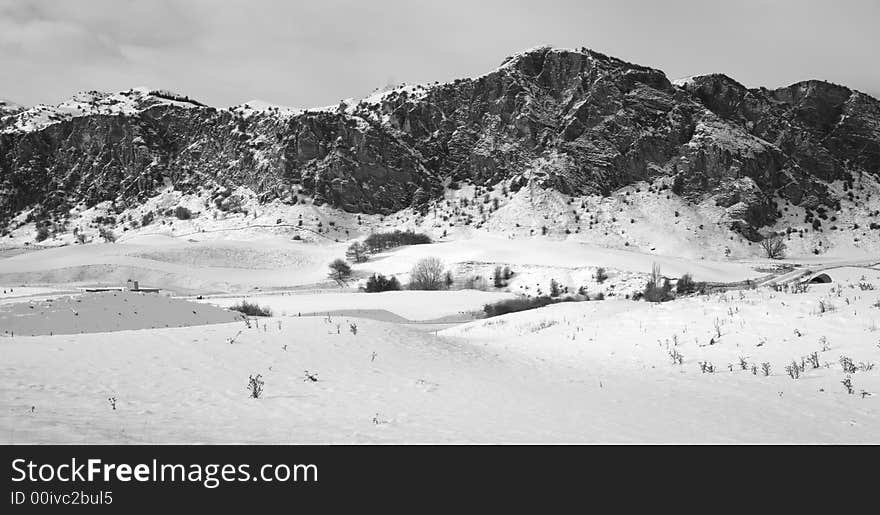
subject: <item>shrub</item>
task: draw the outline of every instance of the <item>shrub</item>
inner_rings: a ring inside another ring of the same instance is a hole
[[[447,289],[451,288],[453,286],[454,282],[454,277],[451,271],[447,270],[444,275],[444,284]]]
[[[693,292],[695,287],[693,279],[691,275],[686,273],[677,281],[676,286],[676,292],[680,294],[685,294]]]
[[[344,282],[348,278],[352,275],[352,269],[343,259],[336,259],[329,264],[330,272],[329,277],[340,283]]]
[[[560,288],[558,283],[555,279],[551,279],[550,286],[550,296],[556,298],[554,297],[559,297],[561,294]]]
[[[396,291],[401,289],[401,285],[396,277],[387,278],[383,275],[379,274],[373,274],[367,281],[364,289],[366,292],[371,293],[387,291]]]
[[[848,375],[841,382],[848,394],[852,395],[854,392],[854,387],[850,376]]]
[[[112,243],[116,241],[116,237],[114,233],[111,229],[104,227],[99,227],[99,235],[105,242]]]
[[[819,302],[818,311],[819,314],[823,314],[827,312],[831,312],[836,310],[836,306],[835,306],[829,301],[821,300],[820,298]]]
[[[707,289],[707,284],[704,282],[695,282],[690,274],[686,273],[676,282],[676,293],[681,294],[701,293],[705,293]]]
[[[176,206],[173,212],[174,216],[180,220],[188,220],[192,218],[192,212],[188,208],[181,206]]]
[[[655,264],[653,267],[651,278],[646,285],[643,294],[643,298],[649,302],[665,302],[673,299],[671,283],[668,278],[663,278],[660,272],[659,266]]]
[[[257,304],[244,300],[230,307],[231,310],[240,312],[249,316],[263,316],[267,317],[272,316],[272,310],[268,307],[263,307]]]
[[[49,238],[50,234],[48,227],[46,225],[42,225],[37,228],[35,239],[36,242],[41,242]]]
[[[145,227],[149,225],[154,221],[155,215],[153,211],[149,211],[142,216],[141,221],[141,226]]]
[[[481,276],[477,275],[472,275],[467,277],[464,281],[463,287],[464,289],[486,291],[489,289],[487,280]]]
[[[263,390],[264,382],[262,379],[260,373],[255,376],[251,375],[249,378],[247,389],[250,393],[250,398],[258,399],[261,395]]]
[[[424,258],[417,262],[410,273],[410,281],[409,288],[415,290],[441,290],[446,284],[443,264],[438,258],[431,257]]]
[[[781,259],[785,257],[786,245],[783,236],[776,234],[765,236],[765,238],[760,243],[767,257],[771,259]]]
[[[599,283],[603,283],[608,277],[605,268],[601,267],[599,267],[596,271],[596,281]]]

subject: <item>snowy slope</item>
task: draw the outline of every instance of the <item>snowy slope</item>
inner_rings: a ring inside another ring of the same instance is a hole
[[[880,428],[879,395],[861,397],[859,391],[880,392],[878,370],[852,374],[857,394],[845,394],[837,358],[844,354],[859,362],[876,362],[880,353],[865,325],[852,323],[851,309],[862,313],[875,295],[828,316],[810,315],[811,306],[825,290],[812,295],[790,296],[750,293],[744,299],[718,297],[657,306],[618,301],[567,304],[473,323],[435,335],[417,328],[347,317],[302,317],[263,319],[247,328],[243,323],[102,334],[0,339],[5,367],[0,382],[0,437],[5,442],[135,443],[156,442],[355,442],[875,442]],[[784,374],[786,362],[817,350],[823,365],[794,381]],[[726,368],[742,355],[751,362],[771,362],[771,376]],[[262,399],[250,399],[245,388],[249,375],[260,373],[266,385]],[[721,342],[707,347],[714,318],[721,320]],[[685,365],[672,365],[665,346],[681,348]],[[696,361],[710,360],[719,368],[715,374],[702,374]],[[118,399],[115,411],[107,401],[108,396]],[[306,370],[319,381],[306,380]]]

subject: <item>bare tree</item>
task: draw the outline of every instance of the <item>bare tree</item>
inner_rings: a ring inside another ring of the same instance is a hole
[[[441,290],[445,285],[445,276],[443,263],[438,258],[432,257],[419,260],[410,272],[410,288],[418,290]]]
[[[765,237],[760,243],[767,257],[771,259],[781,259],[785,257],[786,245],[784,237],[778,234],[772,234]]]

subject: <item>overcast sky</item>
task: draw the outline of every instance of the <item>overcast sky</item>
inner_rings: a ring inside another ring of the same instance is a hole
[[[738,1],[686,0],[310,0],[0,0],[0,97],[23,104],[56,103],[81,90],[119,91],[137,86],[171,89],[216,106],[228,106],[255,99],[302,107],[336,104],[342,98],[363,96],[390,83],[443,81],[486,73],[515,51],[543,44],[565,47],[585,46],[633,62],[662,69],[671,78],[722,71],[749,86],[777,87],[813,77],[853,87],[880,98],[880,0],[742,0]]]

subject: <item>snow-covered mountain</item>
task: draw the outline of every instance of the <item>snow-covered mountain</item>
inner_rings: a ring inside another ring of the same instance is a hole
[[[79,92],[68,100],[54,106],[40,105],[27,109],[17,109],[7,121],[8,125],[3,131],[7,133],[28,132],[37,132],[57,123],[67,122],[75,118],[94,116],[135,116],[147,109],[159,105],[174,106],[183,108],[204,105],[172,92],[139,87],[114,94],[96,91]]]
[[[486,75],[439,84],[402,86],[320,109],[292,109],[258,101],[220,110],[170,92],[140,88],[114,94],[87,92],[56,106],[39,106],[0,113],[0,224],[28,210],[33,220],[63,221],[73,205],[110,201],[123,208],[140,203],[168,185],[190,194],[201,188],[249,188],[263,201],[305,202],[329,205],[351,213],[390,214],[411,206],[421,211],[459,185],[497,186],[514,194],[525,186],[572,195],[607,195],[637,183],[691,204],[712,205],[721,210],[716,222],[756,241],[759,230],[786,216],[789,205],[810,220],[832,218],[843,200],[856,203],[864,193],[853,188],[863,177],[875,182],[880,176],[880,102],[868,95],[826,82],[810,81],[775,90],[746,88],[724,74],[693,77],[673,85],[662,71],[626,62],[591,50],[539,47],[512,56]]]
[[[12,116],[25,109],[24,107],[16,103],[0,98],[0,131],[9,123],[13,123],[13,118]]]

